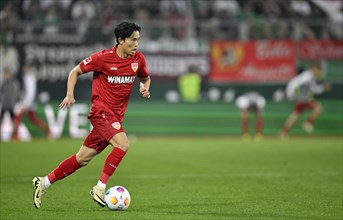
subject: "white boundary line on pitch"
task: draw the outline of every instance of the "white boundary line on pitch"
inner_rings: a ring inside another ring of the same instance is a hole
[[[293,173],[295,174],[287,173],[234,173],[212,174],[201,174],[197,173],[181,174],[153,174],[139,175],[141,174],[136,175],[128,174],[130,175],[121,174],[120,178],[125,179],[160,179],[181,178],[185,179],[190,178],[215,178],[230,177],[253,178],[259,178],[292,177],[308,177],[312,176],[337,177],[341,177],[341,173],[337,172],[323,173],[316,172],[318,173]],[[24,182],[32,180],[33,176],[31,177],[2,177],[0,181],[2,183],[17,181],[20,182]],[[85,177],[77,177],[77,180],[84,179],[98,179],[100,176],[89,176]]]

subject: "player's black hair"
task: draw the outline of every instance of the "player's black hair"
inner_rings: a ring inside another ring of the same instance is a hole
[[[141,27],[135,24],[136,23],[128,22],[123,22],[119,24],[118,24],[116,28],[114,30],[114,34],[116,38],[116,42],[119,43],[119,38],[125,39],[126,38],[130,37],[134,31],[138,31],[139,32],[141,31]]]

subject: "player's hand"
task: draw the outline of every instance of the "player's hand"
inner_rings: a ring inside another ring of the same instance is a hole
[[[75,99],[72,97],[66,96],[63,101],[59,104],[59,108],[63,110],[67,107],[69,108],[75,103]]]
[[[146,98],[150,98],[150,92],[145,88],[143,83],[140,83],[140,89],[139,90],[143,97]]]

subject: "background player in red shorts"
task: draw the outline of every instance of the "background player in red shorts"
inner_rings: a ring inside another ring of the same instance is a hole
[[[240,109],[241,113],[242,140],[249,140],[251,136],[250,137],[249,128],[249,114],[256,115],[255,126],[255,133],[254,138],[257,142],[263,138],[263,112],[265,107],[266,101],[264,97],[260,94],[257,92],[253,91],[249,91],[237,97],[236,102],[236,106]]]
[[[37,82],[35,69],[32,64],[26,63],[23,68],[23,83],[24,87],[23,96],[21,100],[16,104],[16,109],[17,109],[14,121],[12,139],[16,141],[20,140],[18,132],[20,123],[23,121],[23,117],[27,116],[31,122],[31,123],[35,125],[43,131],[49,139],[53,139],[53,136],[48,126],[45,121],[39,118],[36,111],[36,102],[35,100],[37,92]]]
[[[79,151],[74,155],[64,160],[53,170],[46,177],[35,177],[33,180],[34,189],[33,200],[36,208],[40,208],[42,197],[48,187],[56,181],[60,180],[86,165],[98,154],[104,150],[110,143],[114,149],[110,152],[105,161],[104,166],[97,185],[92,188],[90,192],[91,197],[101,206],[105,206],[104,198],[106,185],[107,182],[118,166],[129,148],[129,141],[125,132],[122,126],[123,117],[127,107],[132,87],[137,75],[141,85],[139,90],[144,98],[150,98],[150,94],[149,90],[151,81],[148,72],[143,54],[137,51],[140,35],[141,28],[134,23],[124,22],[118,25],[114,31],[117,43],[113,48],[107,49],[93,54],[89,57],[85,59],[70,72],[67,83],[67,91],[66,96],[59,106],[64,109],[73,105],[75,101],[74,96],[74,90],[78,77],[84,73],[93,71],[92,93],[91,98],[92,104],[88,117],[93,127],[83,143]]]
[[[289,100],[295,101],[295,107],[293,111],[284,124],[280,133],[280,136],[283,137],[288,136],[288,133],[298,119],[301,113],[302,113],[306,110],[311,110],[311,114],[303,124],[303,128],[307,133],[312,133],[314,129],[313,122],[318,116],[322,110],[321,104],[315,101],[313,97],[314,94],[319,94],[331,88],[328,84],[317,84],[316,80],[320,78],[322,74],[319,64],[312,64],[310,68],[302,72],[288,83],[286,89],[286,95]]]

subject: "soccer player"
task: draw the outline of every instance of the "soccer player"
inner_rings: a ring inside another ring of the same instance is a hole
[[[1,102],[0,107],[0,128],[2,125],[2,123],[4,115],[7,111],[10,115],[11,121],[11,127],[13,124],[15,116],[14,112],[14,108],[19,99],[20,95],[20,84],[16,77],[14,73],[12,73],[8,67],[4,71],[3,76],[4,74],[4,80],[0,88],[0,98]]]
[[[255,134],[254,136],[255,140],[261,140],[263,137],[263,109],[264,111],[266,101],[264,97],[260,94],[256,92],[252,91],[243,94],[236,99],[236,104],[239,109],[240,109],[241,113],[241,123],[242,131],[243,135],[242,136],[243,140],[247,140],[250,139],[249,128],[249,113],[252,113],[256,115],[255,130]]]
[[[21,122],[24,116],[28,116],[29,120],[36,126],[42,130],[48,138],[53,138],[49,128],[47,124],[37,116],[36,109],[36,104],[35,100],[37,91],[37,81],[34,69],[31,64],[25,64],[23,68],[23,82],[24,88],[23,95],[23,99],[18,102],[16,106],[19,110],[15,117],[13,129],[12,140],[19,140],[18,129]]]
[[[282,137],[287,137],[290,130],[298,119],[301,114],[307,110],[311,110],[311,114],[303,124],[302,126],[304,130],[308,133],[312,133],[314,129],[313,122],[318,116],[322,110],[321,104],[315,101],[313,97],[314,94],[320,94],[330,89],[331,88],[329,84],[318,84],[316,81],[321,77],[322,73],[320,66],[316,63],[312,63],[310,68],[301,72],[298,76],[290,80],[286,87],[286,98],[295,102],[295,106],[294,109],[284,124],[279,135]]]
[[[178,80],[178,87],[181,94],[182,100],[185,102],[192,102],[194,103],[200,101],[202,97],[201,98],[202,87],[203,87],[202,83],[202,79],[195,66],[190,66],[187,72],[179,77]]]
[[[114,31],[117,43],[114,47],[93,54],[81,62],[70,71],[68,79],[66,96],[59,106],[62,109],[72,106],[75,102],[74,91],[78,76],[93,71],[92,95],[91,96],[92,105],[88,117],[93,127],[77,153],[64,160],[53,170],[46,177],[35,177],[33,180],[34,191],[33,196],[33,201],[36,208],[40,208],[41,204],[41,200],[48,187],[56,181],[62,179],[71,174],[80,168],[87,165],[96,155],[100,153],[110,144],[114,147],[106,159],[98,183],[90,191],[91,196],[100,206],[105,207],[104,199],[106,184],[119,165],[129,148],[129,141],[122,125],[123,118],[127,107],[132,87],[137,75],[141,84],[139,90],[143,98],[150,98],[150,94],[149,90],[151,81],[148,72],[144,55],[137,51],[140,38],[141,27],[131,22],[123,22],[118,24]]]

